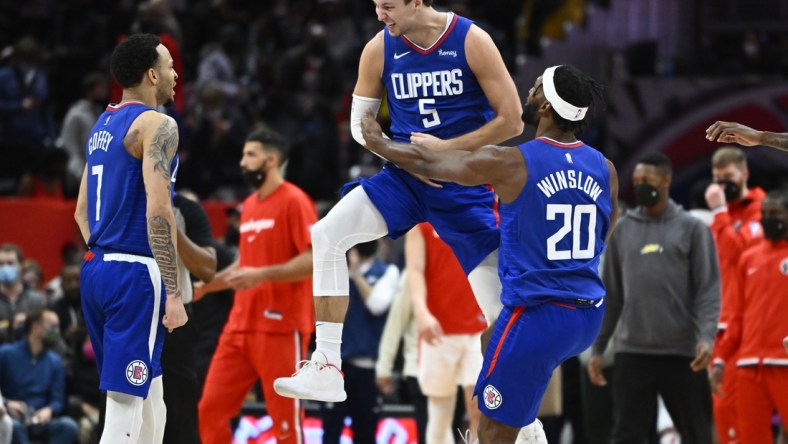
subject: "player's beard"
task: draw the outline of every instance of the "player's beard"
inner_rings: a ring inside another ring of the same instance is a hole
[[[539,107],[539,104],[534,102],[535,103],[526,103],[524,107],[523,106],[522,121],[527,125],[536,126],[538,122],[536,117],[537,111]]]

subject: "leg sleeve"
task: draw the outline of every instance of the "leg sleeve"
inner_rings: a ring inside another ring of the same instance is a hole
[[[362,187],[356,187],[336,204],[327,215],[312,227],[313,259],[313,288],[315,296],[347,296],[349,292],[349,276],[345,254],[350,248],[359,243],[371,241],[385,236],[388,232],[386,221],[371,201]]]

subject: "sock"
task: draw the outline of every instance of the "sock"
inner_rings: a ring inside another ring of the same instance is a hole
[[[312,360],[320,362],[326,361],[327,364],[331,364],[341,369],[341,348],[343,323],[338,323],[318,321],[316,324],[316,349],[312,356]]]

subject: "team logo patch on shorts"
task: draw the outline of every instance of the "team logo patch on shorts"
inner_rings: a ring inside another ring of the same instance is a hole
[[[499,391],[495,387],[491,385],[487,385],[484,389],[483,393],[484,401],[486,407],[491,410],[497,409],[502,403],[502,397]]]
[[[133,361],[127,366],[126,373],[127,380],[132,384],[136,386],[140,386],[146,382],[148,378],[148,370],[146,365],[144,362],[137,360]]]

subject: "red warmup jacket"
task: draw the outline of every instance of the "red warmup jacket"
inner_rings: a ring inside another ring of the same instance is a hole
[[[745,251],[740,260],[735,274],[736,298],[732,300],[732,314],[727,332],[718,344],[719,359],[727,362],[737,355],[736,366],[741,367],[763,365],[788,366],[788,359],[782,344],[782,339],[788,335],[788,325],[785,321],[788,317],[788,241],[774,242],[763,240],[756,245]]]
[[[715,214],[711,227],[717,249],[721,276],[722,300],[720,318],[718,326],[720,331],[726,330],[733,314],[731,301],[734,297],[735,287],[735,275],[739,259],[745,250],[759,241],[763,237],[760,223],[761,215],[761,203],[765,196],[765,192],[760,188],[754,187],[749,189],[747,195],[739,201],[729,203]],[[718,354],[715,347],[715,359]]]

